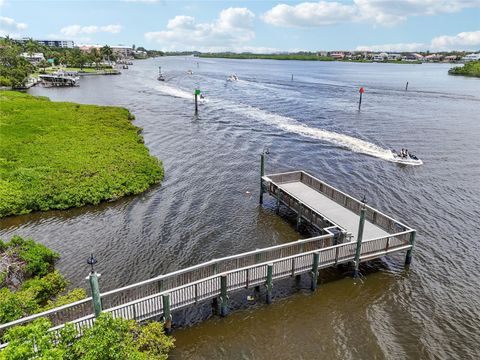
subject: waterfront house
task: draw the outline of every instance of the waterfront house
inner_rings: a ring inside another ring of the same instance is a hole
[[[400,60],[402,59],[402,55],[401,54],[397,54],[393,53],[392,54],[388,54],[387,59],[391,61],[395,61]]]
[[[384,52],[382,52],[382,53],[374,55],[373,60],[375,62],[380,62],[384,61],[388,59],[388,54]]]
[[[448,55],[450,56],[445,56],[443,59],[444,62],[454,62],[458,60],[458,56],[456,55]]]
[[[343,60],[345,56],[346,55],[342,52],[332,52],[331,51],[330,56],[338,60]]]
[[[443,58],[443,56],[439,54],[431,54],[424,57],[424,61],[431,62],[437,61],[441,61]]]
[[[421,61],[425,58],[420,54],[416,53],[412,53],[407,55],[402,58],[405,61]]]
[[[476,61],[480,61],[480,53],[472,53],[467,55],[462,58],[461,57],[461,61],[465,62]]]
[[[26,52],[19,55],[24,58],[32,64],[36,64],[43,60],[45,60],[43,53],[28,53]]]

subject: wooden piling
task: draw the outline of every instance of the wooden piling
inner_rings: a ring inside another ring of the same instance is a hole
[[[297,213],[297,215],[296,230],[299,231],[301,225],[302,217],[302,211],[303,207],[302,203],[299,203]]]
[[[314,291],[315,291],[317,287],[318,277],[318,269],[319,265],[320,253],[314,253],[313,255],[313,259],[311,275],[311,290]]]
[[[220,279],[221,285],[220,306],[220,315],[223,317],[227,316],[228,312],[228,305],[227,284],[227,276],[225,275],[221,275]]]
[[[267,267],[267,271],[266,290],[266,303],[269,304],[272,302],[272,298],[273,280],[273,264],[268,264]]]
[[[279,214],[280,205],[281,201],[281,192],[279,188],[277,188],[276,199],[276,206],[275,210],[276,214]]]
[[[416,239],[416,231],[414,231],[410,233],[410,245],[412,246],[407,252],[405,262],[405,266],[409,266],[411,264],[413,251]]]
[[[264,176],[265,172],[265,152],[262,152],[261,156],[260,171],[260,193],[259,202],[261,206],[263,203],[263,196],[264,192],[263,181],[262,177]]]
[[[163,310],[164,325],[165,333],[168,335],[170,335],[172,331],[172,319],[170,307],[170,294],[162,294]]]
[[[363,234],[365,220],[366,210],[364,206],[363,206],[360,212],[359,229],[358,227],[357,243],[355,256],[355,260],[354,278],[358,277],[359,268],[360,260],[361,249]]]
[[[408,87],[409,83],[408,81],[406,82],[405,91],[408,91]]]

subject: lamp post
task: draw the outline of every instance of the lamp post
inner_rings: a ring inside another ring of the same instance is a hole
[[[265,146],[263,149],[261,156],[260,173],[261,173],[260,182],[260,193],[259,202],[261,206],[263,203],[263,195],[264,191],[263,184],[263,180],[262,178],[265,174],[265,156],[269,154],[269,150],[268,147]]]
[[[97,261],[92,252],[91,257],[87,259],[87,264],[91,265],[91,271],[88,277],[85,279],[90,281],[89,282],[91,289],[92,297],[92,301],[95,317],[99,316],[102,310],[102,307],[100,295],[99,285],[98,278],[101,276],[94,270],[94,266],[97,262]]]

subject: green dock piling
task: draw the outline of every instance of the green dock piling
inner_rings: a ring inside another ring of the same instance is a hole
[[[267,271],[266,290],[266,303],[269,304],[272,302],[272,298],[273,280],[273,264],[268,264],[267,267]]]
[[[354,278],[358,277],[359,268],[361,251],[361,247],[363,235],[366,211],[365,207],[363,207],[360,212],[360,218],[358,232],[357,239],[357,243],[355,257],[355,261]]]
[[[164,325],[165,333],[168,335],[170,335],[172,331],[172,319],[170,305],[170,294],[162,294],[163,310]]]
[[[93,271],[89,274],[88,279],[90,284],[92,296],[92,301],[95,317],[98,317],[102,311],[102,307],[100,294],[98,278],[100,277],[100,274],[98,274],[94,271]]]
[[[410,245],[412,246],[407,252],[405,262],[405,266],[409,266],[411,264],[413,252],[414,247],[416,239],[416,231],[414,231],[410,233]]]
[[[221,285],[220,306],[220,315],[223,317],[227,316],[228,312],[228,305],[227,284],[227,276],[225,275],[221,275],[220,279]]]
[[[260,197],[259,202],[262,206],[263,202],[263,197],[264,189],[263,180],[262,178],[265,174],[265,152],[262,152],[261,157],[260,175],[261,173],[260,180]]]
[[[319,265],[320,253],[314,253],[313,255],[313,259],[311,275],[311,290],[314,291],[315,291],[317,287],[318,277],[318,269]]]

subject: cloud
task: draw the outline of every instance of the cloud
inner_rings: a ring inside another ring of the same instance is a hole
[[[68,36],[73,37],[84,34],[92,34],[102,32],[115,34],[120,32],[122,28],[121,25],[115,24],[117,25],[113,25],[100,26],[92,25],[88,26],[72,25],[65,27],[63,27],[60,31],[64,36]]]
[[[28,25],[24,23],[21,23],[17,22],[12,18],[0,16],[0,27],[3,31],[14,30],[23,30],[27,29]]]
[[[397,52],[408,51],[416,51],[429,50],[436,51],[459,50],[478,50],[480,47],[480,30],[478,31],[466,32],[462,32],[452,36],[448,35],[439,36],[432,39],[430,43],[399,43],[393,44],[371,45],[361,45],[356,48],[357,51],[393,51]]]
[[[345,22],[366,22],[376,25],[393,26],[402,22],[411,16],[429,16],[444,13],[455,13],[467,8],[480,7],[480,1],[476,0],[354,0],[350,3],[331,1],[305,2],[294,5],[280,4],[267,11],[262,17],[265,22],[275,26],[294,27],[316,27]]]
[[[187,49],[205,51],[219,51],[223,49],[240,48],[255,37],[253,29],[253,20],[255,16],[248,8],[235,8],[231,7],[221,11],[218,18],[214,22],[204,23],[198,23],[193,16],[180,15],[169,20],[165,30],[145,33],[144,36],[148,41],[158,43],[171,50],[180,49]]]
[[[448,50],[448,49],[461,48],[469,49],[480,48],[480,31],[474,31],[472,32],[462,32],[456,35],[452,36],[445,35],[436,37],[432,39],[431,44],[432,48],[443,50],[443,49]]]

